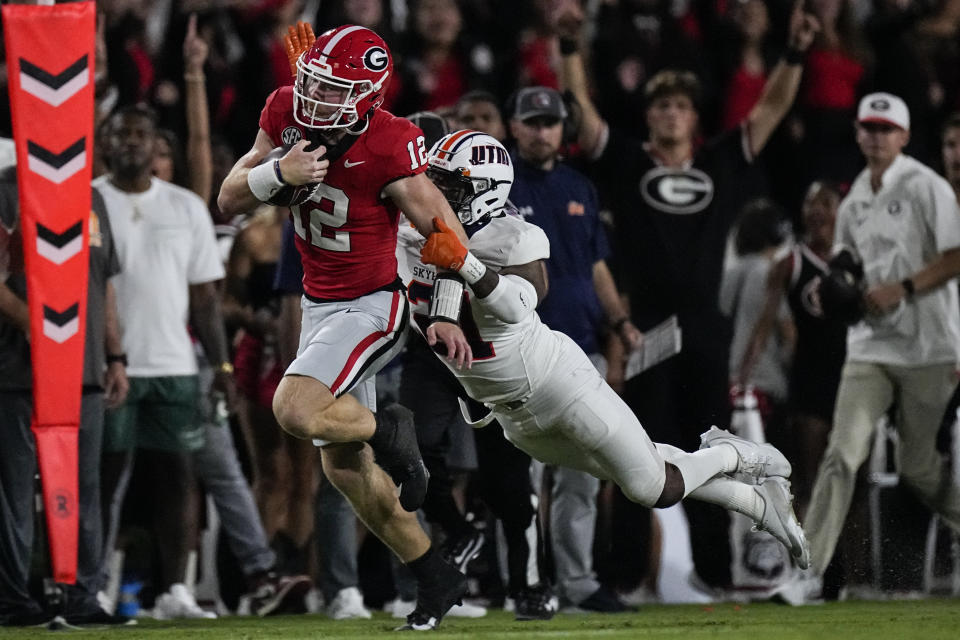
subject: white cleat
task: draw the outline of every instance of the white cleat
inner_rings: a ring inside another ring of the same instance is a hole
[[[169,591],[157,597],[153,611],[153,616],[159,620],[188,619],[217,619],[216,613],[202,609],[197,603],[193,595],[183,583],[176,583],[171,586]]]
[[[790,483],[782,478],[768,478],[753,488],[764,502],[764,511],[762,517],[755,522],[756,528],[769,533],[787,548],[796,565],[801,569],[807,569],[810,564],[810,553],[804,532],[792,508],[792,496],[790,492]]]
[[[770,597],[772,601],[795,606],[823,604],[822,593],[822,580],[808,571],[801,571],[777,588]]]
[[[335,620],[360,619],[370,619],[372,616],[371,612],[364,606],[363,598],[358,588],[354,587],[347,587],[339,591],[328,606],[326,612],[327,616]]]
[[[488,612],[486,607],[469,603],[470,602],[464,601],[460,604],[456,604],[447,612],[446,617],[477,618],[486,616]]]
[[[735,435],[725,430],[712,426],[708,431],[701,435],[701,449],[713,447],[723,444],[731,445],[736,451],[739,459],[738,469],[733,473],[748,476],[756,481],[771,477],[789,478],[792,471],[791,465],[784,455],[775,447],[769,444],[761,444],[750,441]]]
[[[416,607],[416,600],[411,600],[407,601],[399,597],[387,603],[384,607],[384,612],[391,614],[392,617],[398,619],[405,619]]]

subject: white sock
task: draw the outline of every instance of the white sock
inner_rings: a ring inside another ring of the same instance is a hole
[[[745,515],[756,521],[760,521],[763,516],[765,505],[764,501],[752,486],[722,475],[720,475],[705,483],[689,494],[691,498],[719,506]]]
[[[671,445],[655,443],[658,451],[665,460],[679,469],[684,481],[684,497],[686,497],[699,487],[718,474],[735,472],[739,464],[739,455],[732,446],[720,446],[703,449],[689,453]]]

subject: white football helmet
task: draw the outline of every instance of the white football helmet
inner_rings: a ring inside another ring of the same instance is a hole
[[[460,130],[444,136],[432,148],[429,155],[427,174],[444,195],[464,226],[472,224],[497,211],[506,204],[514,178],[512,161],[506,149],[494,137],[472,130]]]

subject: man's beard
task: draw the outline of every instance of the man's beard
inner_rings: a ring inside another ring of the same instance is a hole
[[[151,166],[149,162],[144,163],[124,162],[115,162],[110,168],[114,175],[119,178],[126,180],[136,179],[149,172]]]

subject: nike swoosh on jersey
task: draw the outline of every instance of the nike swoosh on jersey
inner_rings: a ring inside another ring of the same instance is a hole
[[[365,161],[360,161],[352,162],[346,159],[345,158],[344,165],[345,168],[349,168],[365,163]]]

